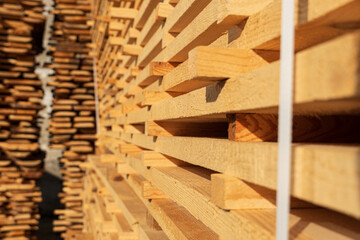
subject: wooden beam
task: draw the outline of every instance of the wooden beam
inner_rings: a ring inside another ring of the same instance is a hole
[[[234,0],[226,0],[226,2],[220,1],[211,1],[191,22],[187,27],[182,30],[179,34],[166,48],[166,57],[165,61],[181,62],[187,59],[187,55],[190,50],[197,46],[204,45],[208,45],[219,37],[220,37],[223,32],[238,24],[249,16],[259,11],[271,1],[257,1],[241,0],[241,2]],[[237,6],[235,9],[227,8],[229,6]]]
[[[130,166],[127,163],[121,162],[116,164],[117,173],[125,175],[128,174],[137,174],[137,171],[135,170]]]
[[[350,27],[346,27],[347,23],[356,22],[360,20],[356,12],[360,11],[360,5],[358,1],[354,0],[347,0],[339,2],[311,0],[305,3],[300,3],[296,4],[296,10],[297,15],[295,19],[296,28],[295,41],[295,47],[296,51],[300,51],[309,47],[340,35],[355,30]],[[229,45],[229,47],[264,50],[272,50],[279,51],[280,47],[281,1],[275,0],[269,4],[261,11],[249,17],[247,21],[235,31],[242,31]]]
[[[266,65],[269,63],[252,50],[223,48],[206,46],[199,46],[189,52],[189,59],[167,74],[164,77],[162,81],[162,87],[168,91],[181,92],[188,92],[214,83],[211,81],[218,81],[237,76],[241,74],[246,73]]]
[[[359,118],[357,115],[329,115],[307,116],[298,116],[296,114],[293,118],[292,142],[311,142],[334,143],[338,142],[345,143],[353,143],[358,142],[359,138],[358,133],[360,129],[357,130],[358,126]],[[237,114],[229,116],[229,139],[231,140],[243,142],[266,141],[277,141],[278,125],[278,115],[262,114]]]
[[[245,181],[276,190],[277,148],[277,143],[270,143],[254,142],[250,143],[242,142],[234,142],[226,140],[205,138],[183,137],[157,137],[156,142],[150,136],[122,134],[122,139],[142,147],[160,152],[161,153],[192,164],[200,166],[235,177],[237,177]],[[357,180],[357,172],[356,168],[359,156],[359,147],[348,145],[292,144],[293,155],[292,180],[292,188],[291,193],[294,197],[350,215],[359,218],[360,216],[360,205],[357,198],[358,194],[359,184]],[[337,196],[349,196],[346,198],[331,198],[335,192]],[[328,164],[322,164],[325,160]]]
[[[209,137],[227,137],[227,130],[228,124],[223,122],[224,123],[193,122],[188,122],[168,121],[162,122],[146,121],[146,127],[145,132],[150,136],[186,136]]]
[[[161,2],[157,5],[156,10],[156,20],[162,20],[162,21],[166,19],[172,12],[174,8],[171,4],[163,2]]]
[[[142,148],[138,147],[137,145],[131,144],[120,144],[119,147],[120,152],[124,154],[128,154],[139,153],[142,151]]]
[[[158,152],[152,151],[142,151],[141,160],[144,166],[149,167],[172,167],[181,165],[185,165],[187,164],[183,162],[171,157],[165,155]]]
[[[151,168],[152,183],[166,194],[173,200],[182,206],[216,233],[226,239],[236,239],[240,236],[245,237],[248,229],[256,228],[256,234],[260,234],[269,238],[273,238],[275,234],[275,209],[267,209],[232,211],[225,211],[209,202],[211,191],[209,175],[210,171],[203,169],[194,167],[188,168],[178,168]],[[334,217],[335,213],[328,210],[318,209],[300,209],[298,210],[292,210],[290,214],[290,222],[296,222],[300,220],[298,215],[316,214],[317,218],[306,218],[301,220],[310,223],[317,229],[326,231],[322,234],[329,234],[329,236],[335,236],[342,227],[333,225],[337,230],[330,228],[324,229],[322,224],[329,221],[334,223],[339,222],[339,216],[343,221],[347,221],[350,232],[355,236],[358,234],[356,220],[337,213]],[[307,228],[303,228],[299,231],[295,228],[289,228],[290,235],[302,236],[304,237],[313,235],[313,231]],[[258,216],[263,222],[265,217],[273,219],[271,227],[259,223]],[[251,240],[252,231],[247,235]],[[215,218],[210,216],[217,216]]]
[[[143,91],[143,99],[141,103],[142,106],[150,106],[157,103],[168,99],[172,99],[172,98],[180,95],[182,93],[170,92],[161,92],[147,91]]]
[[[204,80],[219,80],[223,79],[237,76],[243,73],[246,73],[266,65],[268,64],[268,62],[251,50],[245,49],[237,49],[223,48],[207,46],[200,46],[195,48],[189,52],[188,69],[192,78],[196,79],[196,78]]]
[[[155,81],[158,77],[166,75],[169,72],[175,68],[178,64],[169,63],[165,62],[150,62],[139,74],[136,81],[138,85],[143,86],[145,86],[149,85]]]
[[[126,8],[116,7],[112,7],[110,10],[110,14],[111,18],[124,19],[135,19],[136,16],[138,12],[136,9],[132,8]]]
[[[142,196],[146,199],[154,199],[163,198],[167,198],[167,196],[165,194],[155,187],[154,187],[150,181],[142,181],[142,186],[141,184],[142,192]]]
[[[156,6],[159,2],[159,0],[144,0],[140,7],[139,12],[136,17],[134,21],[134,26],[138,29],[142,29],[150,15],[152,11]]]
[[[224,209],[257,209],[272,208],[276,208],[276,192],[268,189],[259,187],[255,185],[251,185],[237,178],[232,177],[221,174],[211,174],[211,201],[218,206]]]
[[[127,44],[123,46],[123,54],[125,55],[134,56],[138,56],[141,52],[142,51],[142,47],[137,45],[133,45]]]
[[[109,39],[110,45],[117,46],[122,46],[124,43],[124,39],[120,37],[110,37]]]
[[[360,96],[356,87],[359,82],[359,76],[357,63],[359,47],[357,43],[360,37],[360,33],[352,33],[330,41],[296,54],[294,108],[294,113],[339,113],[359,110],[358,100]],[[261,113],[277,113],[278,99],[279,67],[279,62],[274,62],[264,67],[228,80],[192,92],[154,105],[149,112],[152,120],[160,120],[200,116],[214,114],[234,112]],[[342,76],[345,82],[339,87],[337,76]],[[322,58],[326,52],[328,58]],[[337,57],[341,51],[342,58]],[[319,81],[312,81],[315,77]],[[321,62],[321,67],[317,64]]]

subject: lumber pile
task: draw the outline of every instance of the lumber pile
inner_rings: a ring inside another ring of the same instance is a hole
[[[90,26],[88,26],[88,22],[90,10],[90,2],[81,0],[75,1],[64,1],[60,0],[56,1],[54,13],[55,17],[51,41],[53,46],[49,48],[52,53],[53,61],[48,67],[53,69],[55,72],[49,85],[54,86],[54,96],[50,126],[48,130],[51,134],[51,148],[64,149],[63,156],[60,160],[63,167],[61,171],[63,178],[63,191],[60,196],[65,209],[60,209],[55,213],[59,215],[59,220],[55,221],[54,231],[63,232],[63,237],[76,233],[80,233],[83,225],[82,203],[83,189],[83,177],[84,173],[80,166],[86,159],[87,154],[92,153],[94,148],[93,143],[96,134],[95,117],[94,85],[93,78],[93,65],[92,58],[90,54],[92,50],[89,45],[91,43]]]
[[[100,130],[97,141],[98,155],[90,156],[85,178],[84,213],[85,233],[97,239],[275,239],[277,159],[277,130],[278,126],[281,0],[254,1],[250,0],[164,0],[122,1],[94,0],[92,30],[99,101]],[[299,0],[296,6],[296,61],[294,83],[294,121],[292,152],[291,206],[289,231],[291,239],[360,239],[360,178],[359,165],[360,161],[359,130],[360,108],[359,41],[360,1],[352,0],[337,1]]]
[[[36,180],[41,177],[43,172],[42,165],[43,155],[39,148],[38,140],[40,132],[38,125],[39,117],[38,113],[42,108],[41,102],[43,94],[41,83],[34,71],[36,66],[35,57],[42,50],[41,41],[44,28],[45,18],[42,14],[43,9],[42,2],[38,0],[21,1],[16,0],[12,1],[0,1],[0,239],[36,239],[36,231],[38,227],[39,213],[38,204],[42,199],[40,189],[36,185]]]

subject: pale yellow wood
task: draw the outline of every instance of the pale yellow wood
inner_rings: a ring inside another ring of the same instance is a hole
[[[296,6],[295,14],[296,32],[296,42],[295,47],[297,51],[304,49],[313,45],[347,32],[352,29],[347,29],[343,24],[347,22],[355,22],[359,21],[359,17],[355,12],[359,11],[360,5],[358,1],[354,0],[348,0],[334,1],[328,0],[324,1],[310,0],[305,3],[299,2]],[[234,40],[228,45],[231,47],[240,48],[246,48],[264,50],[280,50],[281,0],[274,0],[260,12],[250,17],[247,21],[241,34],[235,33]],[[334,28],[333,26],[339,26]]]
[[[357,88],[358,82],[357,60],[358,42],[360,36],[359,31],[333,40],[296,54],[296,62],[294,104],[295,102],[294,112],[299,113],[340,112],[359,111],[359,103],[358,105],[359,92]],[[171,119],[183,117],[190,117],[231,112],[260,112],[277,113],[278,97],[279,67],[279,62],[275,62],[252,72],[235,77],[224,82],[194,91],[167,101],[154,104],[149,112],[152,120],[158,120]],[[339,87],[337,76],[342,76],[343,82]],[[328,104],[328,100],[336,103],[336,99],[340,103],[336,104]],[[342,58],[337,56],[341,52]],[[324,54],[327,54],[327,58],[323,58]],[[314,82],[313,79],[319,79]],[[323,63],[319,66],[319,62]],[[315,103],[305,105],[312,102]],[[341,104],[344,102],[349,104]],[[349,99],[349,101],[342,100]]]
[[[167,100],[167,99],[171,99],[176,96],[180,94],[176,93],[168,92],[161,92],[147,91],[143,91],[143,99],[141,103],[144,106],[150,106],[156,103]]]
[[[139,31],[135,28],[130,28],[129,31],[129,38],[132,39],[137,39],[139,37],[140,33],[140,31]]]
[[[156,19],[159,20],[165,20],[172,12],[174,8],[171,4],[162,2],[161,2],[157,5],[156,12]]]
[[[138,153],[142,151],[142,149],[136,145],[132,144],[120,144],[119,147],[120,152],[122,153],[126,153],[130,154],[134,153]]]
[[[144,0],[140,7],[139,12],[136,17],[134,21],[134,26],[138,29],[142,29],[152,11],[160,1],[158,0]]]
[[[165,47],[171,42],[167,40],[169,36],[170,38],[169,40],[173,40],[175,38],[168,32],[174,33],[178,33],[182,31],[193,19],[210,1],[210,0],[195,1],[191,0],[182,0],[177,4],[172,13],[167,19],[164,26],[163,33],[163,47]]]
[[[151,239],[168,239],[162,231],[156,230],[152,230],[150,226],[146,222],[145,217],[148,211],[144,209],[149,209],[153,216],[156,215],[156,219],[161,222],[162,226],[170,236],[174,236],[177,232],[177,236],[183,236],[183,231],[185,231],[185,235],[190,237],[184,238],[180,238],[183,239],[195,239],[193,231],[186,233],[185,229],[181,228],[176,228],[176,233],[172,232],[175,229],[170,226],[182,225],[187,224],[189,227],[199,223],[196,220],[188,215],[184,215],[183,210],[181,209],[175,204],[168,200],[164,201],[165,205],[161,204],[160,206],[173,206],[173,214],[177,213],[179,215],[167,215],[172,212],[165,209],[161,211],[157,206],[155,199],[150,204],[145,198],[143,202],[137,197],[133,189],[129,187],[127,181],[111,180],[106,178],[103,171],[97,168],[95,168],[100,177],[108,188],[118,206],[122,209],[124,216],[128,219],[129,223],[138,223],[139,227],[134,229],[141,236],[146,237],[141,239],[149,239],[152,235]],[[200,231],[202,234],[207,234],[204,228],[197,228],[196,232]],[[91,156],[90,160],[95,167],[97,160]],[[135,183],[133,180],[128,183]],[[173,239],[180,239],[178,238],[170,237]],[[175,213],[174,210],[178,210]],[[180,216],[177,219],[176,216]]]
[[[112,18],[129,19],[134,19],[136,16],[138,12],[137,10],[132,8],[128,8],[112,7],[110,11],[110,15]]]
[[[120,45],[120,46],[124,44],[124,39],[120,37],[110,37],[109,42],[110,40],[110,44],[114,46],[115,45]]]
[[[227,77],[233,77],[241,74],[246,73],[266,65],[268,64],[268,62],[251,50],[241,49],[237,49],[221,48],[205,46],[199,46],[189,52],[188,66],[188,70],[193,78],[198,77],[203,79],[207,77],[211,80],[212,79],[223,79]]]
[[[140,34],[137,40],[137,41],[141,46],[145,46],[156,30],[161,26],[162,22],[162,20],[161,19],[157,19],[157,8],[153,8],[151,14],[147,19],[145,24],[141,30]],[[158,6],[162,5],[164,3],[158,3]]]
[[[146,199],[152,199],[163,198],[167,198],[167,196],[165,194],[155,187],[154,187],[150,181],[142,181],[142,186],[141,184],[142,192],[142,196]]]
[[[159,53],[162,49],[161,43],[162,39],[162,38],[161,34],[162,30],[161,28],[158,28],[156,32],[153,33],[153,34],[146,44],[142,51],[139,55],[139,63],[138,63],[140,67],[143,67],[150,63]]]
[[[152,137],[137,134],[136,136],[130,137],[130,135],[123,134],[123,139],[148,149],[154,149],[163,154],[197,165],[233,176],[237,177],[249,182],[276,190],[277,147],[277,143],[243,143],[233,142],[226,140],[199,138],[179,137],[157,137],[156,145],[153,141]],[[292,146],[294,159],[292,179],[292,196],[354,216],[359,218],[360,208],[358,200],[358,186],[356,166],[358,159],[358,154],[359,148],[351,146],[321,145],[316,144],[300,145],[295,144]],[[342,158],[342,162],[337,160]],[[328,164],[323,164],[324,160]],[[339,198],[334,198],[335,194]],[[326,186],[332,186],[330,189]],[[347,196],[345,199],[341,196]],[[339,181],[340,178],[344,180]]]
[[[274,238],[275,230],[275,221],[271,223],[270,219],[275,219],[275,210],[253,210],[225,211],[210,203],[210,188],[209,179],[206,179],[206,170],[192,168],[187,169],[173,168],[152,168],[152,180],[155,185],[172,199],[186,208],[192,214],[203,221],[207,226],[226,239],[253,239],[252,233],[246,234],[247,230],[251,228],[256,229],[256,235],[259,234],[268,238]],[[306,215],[311,213],[316,214],[317,218],[309,219],[302,219],[312,225],[315,229],[303,228],[299,231],[294,228],[290,230],[290,236],[295,239],[306,239],[315,233],[313,231],[322,231],[322,235],[314,236],[315,239],[325,235],[330,237],[346,237],[346,235],[341,236],[340,232],[341,227],[334,224],[331,225],[336,228],[323,228],[322,224],[329,221],[334,223],[339,221],[339,217],[348,222],[348,226],[354,237],[359,234],[356,229],[357,221],[353,219],[337,214],[335,217],[333,212],[320,209],[313,209],[309,210],[294,210],[295,214],[290,214],[290,226],[299,220],[298,215]],[[249,217],[252,213],[254,217]],[[260,224],[264,222],[268,224]],[[260,221],[257,217],[254,216],[260,217]]]
[[[123,46],[123,53],[124,55],[137,56],[141,53],[142,49],[142,47],[137,45],[131,45],[127,44]]]
[[[160,199],[152,199],[150,202],[142,198],[142,194],[141,187],[140,183],[143,182],[143,177],[135,174],[126,177],[126,181],[128,182],[132,189],[142,200],[146,205],[152,215],[157,221],[162,228],[164,232],[168,235],[170,239],[197,239],[199,236],[204,237],[207,239],[219,239],[216,235],[201,222],[196,219],[183,208],[172,201],[164,198]]]
[[[163,89],[167,91],[184,92],[188,92],[204,86],[212,84],[212,80],[221,80],[237,76],[243,73],[246,73],[266,65],[268,64],[268,62],[251,50],[237,49],[230,49],[211,47],[198,47],[189,52],[189,59],[163,77],[162,84]]]
[[[233,26],[239,23],[250,15],[259,11],[268,4],[270,0],[266,1],[256,1],[242,0],[241,2],[233,3],[237,0],[228,0],[224,1],[218,0],[210,2],[193,20],[187,27],[183,29],[179,35],[166,47],[166,57],[165,61],[183,61],[187,59],[187,53],[196,46],[209,44],[218,38],[225,31],[229,29]],[[240,12],[237,7],[234,12],[230,7],[233,4],[242,7]]]
[[[125,27],[123,23],[114,21],[110,21],[109,26],[109,30],[122,31],[124,28]]]
[[[242,209],[246,208],[253,209],[276,208],[275,192],[273,191],[262,189],[262,191],[257,191],[242,180],[222,174],[211,174],[211,201],[218,206],[224,209]]]
[[[142,151],[142,154],[141,159],[144,166],[149,167],[170,167],[177,166],[182,164],[181,161],[180,161],[176,159],[165,155],[158,152],[152,151]]]
[[[127,164],[128,163],[120,162],[119,164],[119,161],[116,165],[117,171],[117,173],[122,174],[136,174],[137,172],[137,171]]]
[[[119,159],[116,155],[112,154],[103,154],[101,155],[100,156],[100,161],[103,163],[114,163],[119,161]]]

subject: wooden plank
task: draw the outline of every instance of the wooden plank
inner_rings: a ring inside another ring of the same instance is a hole
[[[143,181],[141,186],[142,196],[143,198],[148,199],[166,198],[168,197],[162,192],[158,189],[152,185],[150,181]]]
[[[251,209],[255,209],[276,208],[276,201],[275,192],[268,189],[259,187],[255,185],[251,185],[237,178],[232,177],[221,174],[211,174],[211,200],[215,205],[220,207],[223,209],[244,209],[248,208]]]
[[[251,50],[218,48],[217,47],[201,46],[202,47],[197,47],[189,52],[189,59],[163,77],[162,87],[168,91],[181,92],[188,92],[212,84],[214,80],[221,80],[237,76],[241,74],[246,73],[266,65],[268,64],[268,62]]]
[[[139,61],[138,65],[141,67],[143,67],[145,66],[153,60],[161,51],[162,50],[161,43],[162,36],[161,35],[161,28],[158,28],[157,30],[152,36],[149,40],[149,41],[143,49],[141,53],[139,55]]]
[[[209,203],[210,193],[210,187],[209,180],[206,179],[206,174],[202,175],[200,170],[193,169],[188,173],[185,169],[173,168],[152,168],[152,178],[154,185],[158,187],[172,199],[177,202],[182,204],[192,214],[203,221],[208,227],[212,229],[220,235],[227,239],[239,239],[239,236],[252,238],[252,234],[246,235],[247,230],[251,228],[256,229],[255,234],[260,234],[269,238],[273,238],[275,233],[275,220],[272,227],[262,224],[255,218],[250,218],[245,214],[248,212],[260,216],[263,214],[268,217],[275,218],[275,210],[259,210],[225,211]],[[353,219],[337,214],[335,218],[331,216],[335,213],[320,209],[312,209],[311,212],[321,215],[321,217],[314,219],[310,219],[304,220],[312,223],[315,228],[323,229],[325,232],[321,233],[335,236],[340,233],[341,226],[337,226],[337,230],[330,228],[324,229],[321,222],[337,222],[339,217],[343,217],[344,221],[347,221],[354,237],[359,234],[356,226],[357,221]],[[310,229],[304,228],[299,231],[292,228],[289,235],[293,235],[300,239],[311,236],[312,232]],[[295,210],[296,214],[290,214],[290,222],[294,221],[298,219],[297,214],[305,214],[310,211],[308,209],[304,210]]]
[[[157,103],[168,99],[172,99],[172,98],[180,95],[182,93],[170,92],[161,92],[147,91],[143,91],[143,98],[142,103],[141,101],[142,106],[150,106]]]
[[[220,37],[223,32],[238,24],[249,16],[259,11],[268,4],[269,1],[250,1],[244,0],[240,3],[234,0],[227,0],[226,2],[216,1],[211,2],[199,13],[187,27],[183,29],[175,39],[167,46],[166,61],[182,62],[187,59],[188,52],[195,47],[201,45],[208,45],[219,37]],[[227,6],[232,6],[237,8],[227,8]]]
[[[124,19],[135,19],[136,16],[138,12],[136,9],[130,8],[112,7],[110,10],[110,14],[111,18],[114,18],[119,19],[117,18]]]
[[[296,26],[296,37],[295,46],[296,52],[353,30],[345,27],[346,23],[359,21],[358,16],[354,13],[358,11],[360,6],[358,2],[353,0],[341,1],[342,2],[324,1],[319,2],[315,0],[305,3],[296,5],[296,16],[295,20]],[[276,0],[264,8],[264,10],[250,17],[241,31],[242,35],[237,37],[233,40],[229,47],[238,47],[263,50],[274,50],[278,51],[280,47],[280,43],[281,1]],[[333,26],[339,26],[334,28]]]
[[[209,3],[211,1],[209,0],[202,1],[196,0],[194,1],[180,1],[176,6],[174,10],[167,20],[164,26],[163,35],[163,45],[164,49],[169,43],[168,39],[173,40],[175,38],[168,33],[180,33]]]
[[[142,151],[142,153],[141,160],[144,166],[149,167],[172,167],[182,165],[187,165],[182,162],[176,159],[165,155],[158,152],[152,151]]]
[[[135,232],[142,236],[147,236],[147,239],[158,239],[156,238],[150,238],[155,231],[146,223],[146,217],[147,211],[144,205],[135,194],[128,185],[119,175],[110,175],[108,180],[102,169],[96,167],[96,163],[97,161],[95,156],[91,156],[89,160],[93,164],[94,168],[104,184],[107,188],[115,201],[122,211],[122,212],[129,223],[131,225],[139,226],[134,228]],[[162,231],[157,231],[155,236],[161,239],[167,239],[166,235],[164,235]]]
[[[120,46],[124,44],[124,39],[120,37],[110,37],[109,41],[111,45],[120,45]]]
[[[319,113],[323,112],[330,113],[338,113],[350,111],[358,111],[358,92],[354,86],[358,85],[357,58],[357,53],[359,33],[354,33],[333,40],[299,53],[296,55],[294,109],[295,113]],[[217,84],[212,85],[175,98],[170,100],[153,105],[149,113],[152,120],[161,120],[178,118],[199,116],[231,112],[241,112],[254,113],[256,112],[277,113],[278,97],[279,65],[279,61],[272,64]],[[344,83],[339,87],[337,83],[339,75],[344,77]],[[343,56],[340,59],[334,49],[339,49]],[[322,58],[327,52],[327,59]],[[319,61],[323,62],[321,66],[318,65]],[[315,82],[310,79],[320,79]],[[329,100],[334,103],[329,105]],[[233,102],[228,100],[233,98]]]
[[[346,115],[319,115],[315,117],[313,116],[295,116],[293,118],[292,142],[317,142],[328,143],[332,142],[353,143],[357,142],[358,136],[352,134],[358,132],[357,128],[358,116]],[[263,141],[277,141],[278,119],[278,115],[260,114],[237,114],[229,117],[229,139],[231,140],[244,142]]]
[[[152,11],[156,6],[159,2],[159,0],[144,0],[139,10],[139,12],[134,21],[134,26],[138,29],[142,29],[148,18]]]
[[[201,222],[196,219],[184,209],[184,208],[165,198],[161,199],[153,199],[149,202],[145,199],[143,200],[152,215],[157,221],[167,235],[171,239],[197,239],[199,235],[207,238],[205,239],[218,239],[218,236],[217,236]],[[140,187],[139,183],[142,182],[142,177],[138,175],[131,175],[126,178],[129,184],[137,195],[141,198],[142,190],[138,188]]]
[[[170,63],[164,62],[150,62],[139,74],[137,77],[136,83],[141,86],[146,86],[154,82],[158,77],[166,75],[169,71],[173,70],[177,65],[177,64]]]
[[[171,239],[196,239],[204,237],[206,239],[219,239],[217,235],[212,232],[201,223],[189,214],[184,214],[184,209],[168,200],[164,199],[155,199],[151,201],[151,210],[156,213],[153,213],[159,223],[167,233]],[[161,213],[162,216],[156,215],[157,212]],[[176,221],[169,221],[170,218]]]
[[[260,143],[232,142],[227,140],[203,138],[185,137],[157,137],[155,144],[151,136],[133,135],[132,139],[130,135],[122,134],[125,140],[133,143],[148,149],[155,149],[159,152],[183,161],[229,175],[240,178],[245,181],[272,189],[276,189],[277,149],[277,143]],[[358,159],[358,147],[342,145],[298,144],[292,144],[293,151],[292,196],[345,213],[352,216],[359,217],[360,207],[356,197],[358,186],[356,166]],[[340,198],[332,198],[333,193]],[[347,199],[339,197],[347,195]],[[318,169],[316,171],[308,169]],[[343,161],[336,160],[341,158]],[[326,186],[332,186],[330,189]],[[325,160],[327,164],[323,164]]]
[[[142,49],[142,47],[137,45],[130,45],[128,44],[123,46],[123,54],[126,55],[133,56],[137,56],[141,53]]]

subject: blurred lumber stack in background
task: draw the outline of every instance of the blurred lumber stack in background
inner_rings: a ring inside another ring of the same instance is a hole
[[[93,143],[96,134],[95,119],[95,108],[93,74],[93,62],[90,54],[92,50],[89,44],[91,43],[90,26],[88,26],[89,15],[91,7],[89,1],[79,0],[75,1],[65,1],[59,0],[56,1],[54,13],[55,17],[51,42],[53,46],[50,49],[53,59],[53,63],[47,67],[54,69],[55,73],[52,77],[52,81],[48,84],[54,87],[54,100],[53,100],[51,120],[49,131],[51,134],[51,148],[64,149],[63,156],[60,160],[63,167],[61,172],[63,176],[63,193],[61,193],[61,203],[64,204],[65,209],[60,209],[55,213],[60,215],[58,220],[53,223],[55,224],[54,231],[63,232],[62,236],[70,236],[71,234],[81,232],[83,224],[82,204],[83,190],[83,171],[80,166],[86,159],[87,154],[92,153],[94,148]]]
[[[46,18],[42,15],[43,7],[41,0],[17,1],[0,1],[0,239],[36,239],[36,231],[38,227],[39,212],[38,204],[42,199],[40,190],[36,185],[36,180],[43,175],[43,154],[40,150],[38,140],[41,131],[38,125],[39,116],[38,112],[43,108],[41,103],[43,94],[41,82],[35,72],[35,56],[42,51],[42,37]]]
[[[92,0],[92,32],[99,100],[100,129],[97,144],[99,155],[90,157],[85,183],[85,232],[97,239],[275,239],[277,159],[277,137],[278,123],[281,14],[281,0],[223,0],[143,0],[125,1]],[[294,89],[294,120],[292,152],[291,206],[289,231],[291,239],[360,239],[360,172],[359,123],[360,115],[359,67],[360,39],[359,24],[360,0],[335,1],[311,0],[296,3],[296,55]]]

